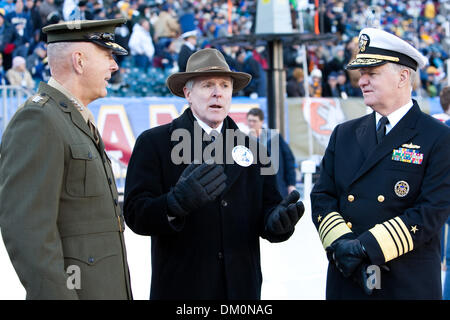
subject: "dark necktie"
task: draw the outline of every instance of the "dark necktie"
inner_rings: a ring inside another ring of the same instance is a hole
[[[377,133],[376,131],[377,137],[377,142],[379,145],[382,141],[385,135],[386,131],[386,126],[389,122],[388,118],[384,116],[379,120],[378,126]]]
[[[216,130],[212,130],[208,136],[210,140],[204,142],[204,148],[208,147],[210,154],[207,152],[202,155],[205,157],[204,161],[209,159],[209,155],[210,156],[213,158],[216,156],[214,144],[219,136],[219,132]]]
[[[219,135],[219,132],[217,130],[213,130],[210,132],[211,142],[214,142]]]

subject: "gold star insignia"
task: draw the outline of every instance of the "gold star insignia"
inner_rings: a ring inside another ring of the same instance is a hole
[[[318,221],[319,223],[322,219],[322,216],[320,214],[318,217]]]
[[[410,231],[414,233],[414,234],[419,230],[415,224],[414,226],[412,226]]]

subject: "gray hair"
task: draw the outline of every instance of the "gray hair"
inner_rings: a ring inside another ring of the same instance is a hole
[[[57,66],[61,61],[62,60],[66,58],[66,54],[69,53],[71,48],[73,47],[74,43],[68,42],[60,42],[56,43],[52,43],[48,44],[47,51],[48,63],[51,68]]]
[[[410,82],[411,88],[414,88],[417,78],[417,72],[411,68],[406,66],[394,63],[389,63],[392,67],[394,71],[400,72],[405,69],[406,69],[409,71],[410,77]]]
[[[193,87],[195,82],[195,78],[193,78],[189,79],[185,84],[185,86],[188,90],[192,90]]]

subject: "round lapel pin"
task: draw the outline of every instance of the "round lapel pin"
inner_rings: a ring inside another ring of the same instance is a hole
[[[408,183],[406,181],[400,180],[402,181],[399,181],[395,184],[394,189],[395,194],[399,197],[405,197],[408,193],[410,188]]]
[[[232,154],[233,160],[239,165],[243,167],[247,167],[251,165],[253,162],[253,154],[250,149],[244,146],[240,145],[233,147]]]

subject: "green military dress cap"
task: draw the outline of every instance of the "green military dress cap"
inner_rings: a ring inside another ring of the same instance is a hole
[[[97,20],[75,20],[46,26],[41,30],[47,34],[47,43],[68,42],[92,42],[105,48],[113,50],[113,53],[119,55],[126,55],[128,54],[127,50],[115,42],[115,28],[127,22],[125,18],[119,18],[121,19]]]

